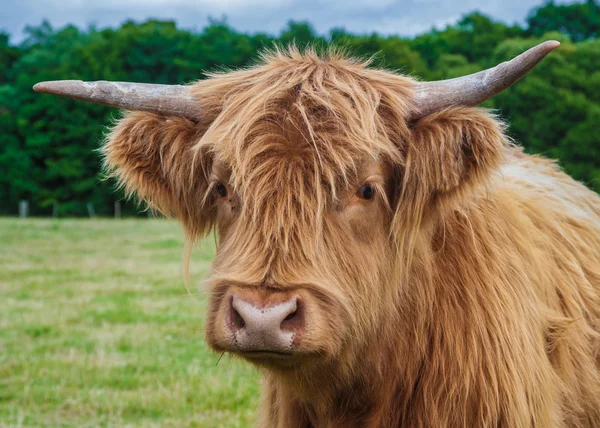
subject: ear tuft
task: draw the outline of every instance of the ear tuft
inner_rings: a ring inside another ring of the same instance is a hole
[[[128,195],[136,195],[139,199],[168,216],[175,216],[181,220],[189,234],[195,236],[207,233],[212,226],[214,214],[211,206],[207,206],[204,196],[208,187],[207,172],[211,162],[208,152],[194,149],[201,136],[201,130],[196,123],[181,117],[164,117],[149,113],[133,112],[125,114],[108,135],[106,144],[103,150],[105,167],[109,174],[117,179],[120,186],[124,187]]]
[[[493,171],[498,168],[510,143],[504,132],[504,124],[496,117],[485,110],[478,108],[462,108],[444,110],[426,117],[415,124],[408,152],[410,171],[405,172],[411,177],[405,177],[416,185],[425,187],[424,191],[447,195],[459,190],[463,191],[486,182]]]

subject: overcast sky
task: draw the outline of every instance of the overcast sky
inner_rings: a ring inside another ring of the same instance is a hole
[[[330,28],[341,27],[356,33],[367,33],[396,34],[409,36],[424,32],[434,27],[443,28],[446,24],[455,22],[463,14],[477,10],[507,23],[522,23],[530,9],[541,4],[543,0],[349,0],[342,1],[310,0],[0,0],[0,30],[9,31],[13,43],[22,40],[22,29],[27,25],[38,25],[46,17],[56,28],[71,23],[84,27],[91,23],[99,27],[116,26],[128,19],[143,20],[149,18],[174,19],[183,28],[200,29],[207,25],[209,17],[218,18],[227,17],[227,22],[237,30],[277,34],[290,19],[310,21],[320,34],[326,34]]]

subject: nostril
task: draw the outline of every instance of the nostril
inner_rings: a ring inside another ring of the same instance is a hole
[[[245,327],[246,324],[244,319],[240,314],[234,307],[231,301],[230,303],[230,321],[232,325],[236,330],[240,330]]]
[[[292,330],[296,330],[300,329],[303,325],[304,321],[304,307],[300,299],[295,298],[294,307],[290,312],[283,320],[280,325],[280,329],[288,331]]]

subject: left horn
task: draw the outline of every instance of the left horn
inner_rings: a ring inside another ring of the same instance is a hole
[[[202,117],[197,100],[192,96],[189,87],[180,85],[169,85],[103,81],[89,82],[74,80],[39,82],[32,88],[36,91],[114,107],[129,110],[152,112],[161,115],[173,115],[182,116],[197,121]]]
[[[466,76],[447,80],[428,82],[419,82],[414,86],[416,110],[410,117],[410,121],[415,121],[435,112],[451,106],[474,106],[481,103],[508,88],[534,68],[545,56],[561,44],[557,41],[547,41],[530,49],[511,60],[500,64],[492,68]]]

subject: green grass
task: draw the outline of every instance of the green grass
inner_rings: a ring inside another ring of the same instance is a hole
[[[206,298],[199,288],[192,286],[193,296],[187,295],[182,274],[183,233],[175,222],[164,220],[57,220],[0,218],[0,426],[165,426],[242,427],[253,426],[258,394],[258,375],[250,366],[225,356],[217,366],[218,356],[208,349],[203,340]],[[207,276],[214,250],[212,239],[198,244],[192,256],[191,283],[198,284]]]

